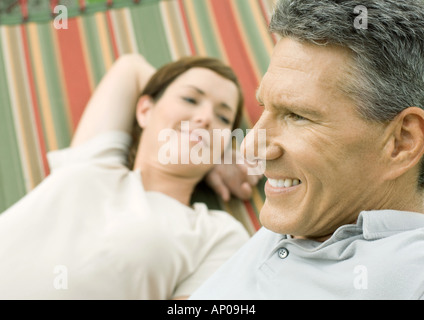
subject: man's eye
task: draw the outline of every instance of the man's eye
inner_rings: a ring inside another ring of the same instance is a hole
[[[295,113],[292,113],[292,112],[288,114],[287,113],[286,118],[294,121],[300,121],[307,120],[307,119]]]

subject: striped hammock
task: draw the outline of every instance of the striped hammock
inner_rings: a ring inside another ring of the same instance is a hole
[[[62,1],[43,1],[49,5],[41,12],[31,8],[31,1],[22,1],[8,13],[3,10],[0,14],[0,213],[8,208],[40,183],[50,173],[45,152],[69,146],[72,136],[87,102],[95,87],[111,65],[121,54],[138,52],[144,55],[155,67],[187,55],[206,55],[219,58],[231,65],[239,76],[246,98],[243,128],[250,128],[259,119],[260,111],[255,100],[255,92],[262,76],[266,71],[275,39],[268,33],[267,25],[274,0],[146,0],[142,1],[122,0],[118,1],[97,1],[91,5],[88,1],[71,1],[76,7],[69,7],[66,29],[55,26],[52,11]],[[219,203],[222,208],[234,214],[252,234],[260,227],[257,216],[264,201],[262,181],[255,190],[251,200],[244,202],[233,200],[228,203]]]

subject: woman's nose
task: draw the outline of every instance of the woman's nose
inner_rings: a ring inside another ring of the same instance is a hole
[[[197,110],[194,116],[193,121],[196,125],[197,126],[201,128],[208,129],[212,121],[213,117],[213,107],[208,105],[203,106]]]

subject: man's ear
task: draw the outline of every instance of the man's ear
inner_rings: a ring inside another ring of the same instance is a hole
[[[389,178],[394,180],[409,171],[419,163],[424,153],[424,110],[417,107],[411,107],[402,111],[392,122],[388,127],[390,131],[390,138],[386,147],[386,156],[391,168],[387,173],[388,177]]]
[[[136,112],[136,118],[138,123],[140,127],[144,129],[147,125],[149,121],[150,113],[151,110],[154,104],[153,100],[150,96],[146,95],[142,95],[139,99],[137,103]]]

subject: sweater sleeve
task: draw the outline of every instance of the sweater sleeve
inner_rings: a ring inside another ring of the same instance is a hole
[[[76,147],[69,147],[64,149],[52,151],[46,154],[47,156],[50,168],[53,171],[59,168],[71,165],[86,163],[96,163],[103,162],[114,163],[122,165],[126,165],[128,152],[131,144],[131,137],[128,133],[121,131],[109,131],[99,135]]]

